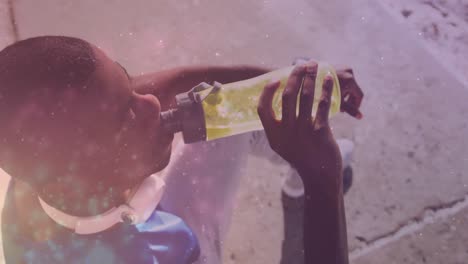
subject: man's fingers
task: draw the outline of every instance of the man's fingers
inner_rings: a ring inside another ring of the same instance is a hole
[[[296,120],[297,98],[305,73],[305,69],[306,69],[305,65],[299,65],[294,68],[291,74],[288,79],[287,83],[282,96],[282,122],[285,126],[289,126],[293,124]]]
[[[346,102],[343,102],[341,106],[341,110],[358,119],[362,119],[363,116],[361,112],[360,111],[350,104]]]
[[[351,72],[345,71],[339,75],[340,79],[341,82],[341,80],[346,81],[351,81],[354,77],[354,76]]]
[[[359,108],[361,105],[364,95],[362,91],[358,86],[357,92],[356,90],[356,94],[352,95],[351,99],[352,98],[353,99],[355,108],[359,109]]]
[[[351,105],[353,107],[358,110],[362,102],[364,95],[363,91],[361,89],[354,78],[354,75],[350,82],[349,96],[348,101]]]
[[[318,63],[311,63],[307,65],[307,66],[300,98],[300,104],[299,111],[298,122],[302,124],[310,124],[311,122],[312,109],[314,100],[315,86],[315,82],[317,74],[318,67]]]
[[[356,118],[361,119],[362,115],[359,110],[361,104],[363,99],[364,94],[363,93],[356,83],[354,83],[352,87],[353,89],[346,91],[344,95],[344,99],[341,104],[341,110],[347,113]]]
[[[265,131],[272,129],[273,125],[277,122],[274,111],[272,107],[272,103],[275,93],[278,89],[280,85],[279,81],[273,82],[266,85],[260,97],[258,106],[257,111]]]
[[[333,80],[331,76],[327,75],[324,80],[323,84],[322,95],[319,103],[315,120],[315,129],[321,128],[327,126],[328,126],[328,120],[331,101],[332,90],[333,88]]]

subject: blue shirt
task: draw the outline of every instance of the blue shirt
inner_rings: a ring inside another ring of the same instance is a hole
[[[5,259],[7,264],[27,263],[32,264],[53,264],[57,263],[84,264],[122,264],[126,263],[145,264],[185,264],[192,263],[198,259],[200,252],[198,241],[191,229],[178,216],[156,209],[145,223],[135,225],[117,224],[112,228],[96,234],[86,235],[80,235],[73,232],[62,232],[60,237],[55,236],[50,240],[43,242],[30,241],[20,234],[13,221],[16,217],[13,190],[14,180],[11,180],[8,189],[2,214],[2,234]],[[46,214],[39,208],[42,213]]]

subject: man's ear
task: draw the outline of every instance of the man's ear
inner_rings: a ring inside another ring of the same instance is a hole
[[[155,118],[159,119],[159,117],[161,110],[161,106],[159,100],[154,95],[150,94],[141,94],[134,92],[132,94],[131,107],[134,113],[137,118]]]
[[[136,76],[132,78],[132,89],[140,94],[151,94],[156,96],[160,103],[161,107],[163,111],[167,110],[175,105],[175,96],[180,93],[185,91],[185,89],[182,89],[180,84],[183,76],[184,76],[185,67],[177,67],[140,76]]]

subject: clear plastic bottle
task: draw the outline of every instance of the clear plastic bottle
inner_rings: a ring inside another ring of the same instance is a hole
[[[252,131],[263,129],[257,113],[257,108],[260,96],[266,84],[272,81],[280,80],[281,84],[273,100],[273,108],[278,119],[281,119],[281,95],[285,87],[288,78],[294,67],[294,66],[274,71],[251,79],[225,84],[217,91],[210,93],[202,103],[205,114],[207,136],[207,140],[211,140]],[[316,83],[313,110],[312,115],[315,116],[318,104],[322,91],[322,84],[326,75],[330,74],[334,80],[334,85],[330,112],[331,116],[340,111],[340,91],[338,79],[333,68],[321,62],[319,66]]]
[[[278,80],[282,83],[274,97],[272,105],[278,119],[281,118],[281,96],[294,66],[270,72],[254,78],[236,82],[224,84],[217,83],[210,85],[202,83],[187,93],[177,96],[178,108],[162,113],[161,117],[167,128],[173,132],[182,131],[184,135],[184,141],[188,143],[207,140],[212,140],[252,131],[264,129],[257,113],[257,108],[260,96],[266,84]],[[311,116],[315,116],[322,91],[323,82],[326,75],[330,75],[334,82],[330,111],[330,117],[339,112],[341,100],[340,88],[338,78],[334,69],[326,63],[319,63],[315,86],[314,102]]]

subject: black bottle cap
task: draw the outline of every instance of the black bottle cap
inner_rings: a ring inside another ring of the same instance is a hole
[[[206,140],[206,125],[204,111],[202,105],[202,101],[200,97],[197,93],[187,93],[185,94],[181,94],[176,96],[177,105],[178,109],[179,120],[181,120],[181,130],[183,134],[183,138],[185,143],[187,144]]]
[[[164,129],[172,133],[182,132],[184,141],[187,144],[202,141],[206,141],[206,126],[204,110],[203,111],[202,102],[208,94],[215,90],[220,88],[220,84],[216,83],[213,87],[205,83],[201,83],[190,91],[189,92],[180,94],[176,96],[176,101],[177,107],[161,113],[161,121]],[[199,92],[203,91],[206,91],[203,99]]]

